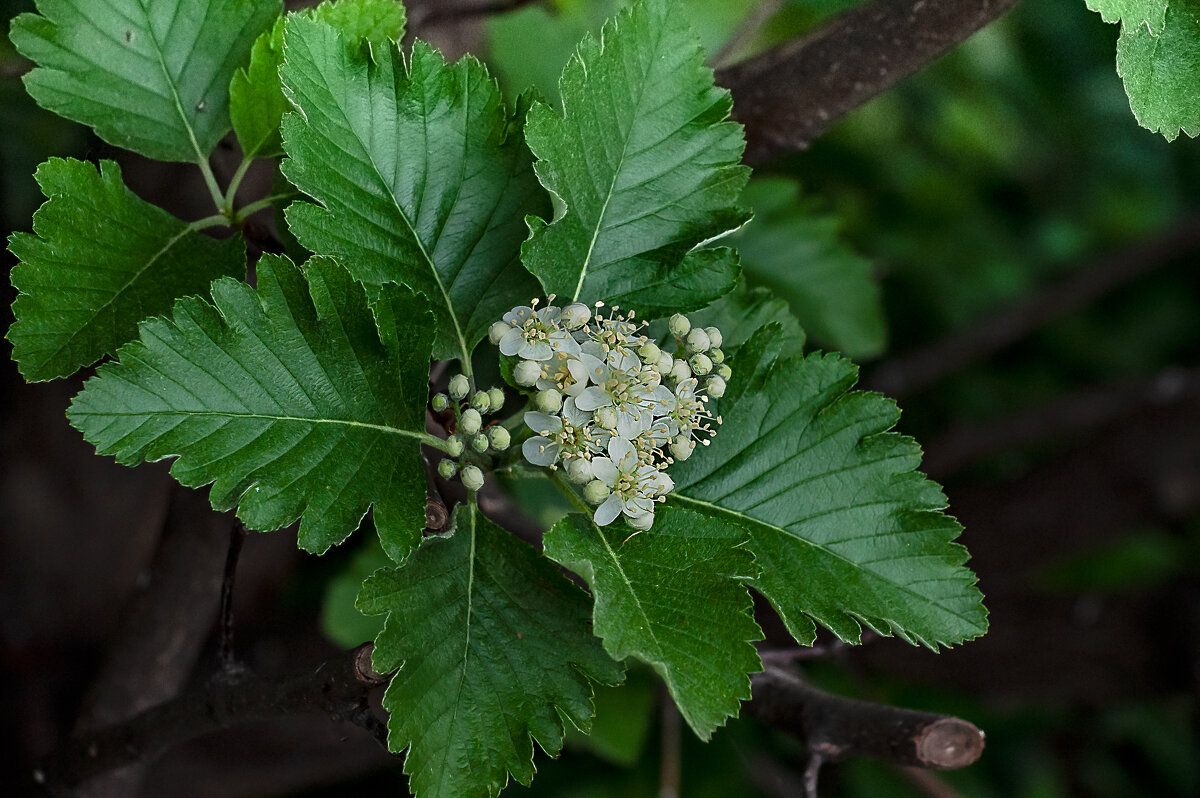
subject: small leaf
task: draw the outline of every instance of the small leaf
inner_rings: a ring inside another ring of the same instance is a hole
[[[245,249],[239,236],[218,242],[138,197],[124,185],[117,163],[102,160],[98,171],[92,163],[54,158],[42,164],[34,175],[48,200],[33,216],[34,234],[14,233],[8,248],[21,261],[10,274],[19,293],[12,308],[16,320],[8,334],[22,374],[28,380],[46,380],[66,376],[102,358],[136,336],[138,323],[148,316],[167,313],[178,296],[207,292],[210,281],[223,276],[245,276]]]
[[[396,752],[409,748],[403,769],[410,777],[410,789],[419,798],[496,797],[511,776],[526,786],[534,775],[532,738],[551,756],[562,750],[564,718],[586,732],[593,716],[591,680],[606,684],[619,683],[623,669],[605,654],[589,627],[590,599],[536,551],[480,516],[473,504],[457,508],[450,536],[429,536],[404,565],[378,571],[364,583],[357,604],[365,614],[387,614],[386,625],[376,640],[373,663],[381,673],[398,670],[386,692],[383,705],[389,710],[389,747]]]
[[[839,219],[801,201],[797,182],[782,177],[752,180],[741,199],[754,210],[755,218],[730,240],[738,248],[743,268],[751,284],[769,287],[778,296],[785,299],[803,327],[820,344],[838,350],[852,358],[866,358],[879,354],[887,343],[881,295],[869,261],[852,251],[839,237]]]
[[[1123,25],[1117,48],[1117,72],[1122,77],[1134,115],[1143,127],[1162,134],[1168,141],[1174,140],[1181,130],[1194,139],[1200,132],[1200,82],[1195,78],[1200,72],[1200,5],[1173,0],[1167,8],[1161,33],[1154,33],[1145,25]]]
[[[775,356],[778,328],[767,327],[738,352],[731,389],[720,403],[724,421],[709,447],[697,447],[691,458],[670,467],[676,488],[667,503],[695,510],[731,533],[745,529],[761,575],[751,584],[770,600],[795,638],[805,645],[813,642],[816,620],[844,640],[856,643],[861,634],[860,622],[877,631],[928,645],[951,644],[981,635],[986,630],[986,614],[972,573],[963,566],[967,550],[952,542],[962,530],[955,520],[941,512],[947,501],[938,486],[916,471],[922,453],[914,441],[889,431],[900,416],[894,402],[878,394],[850,390],[857,377],[857,367],[837,355]]]
[[[251,51],[249,66],[236,72],[230,84],[230,112],[233,126],[246,157],[271,157],[282,154],[279,125],[288,105],[283,93],[278,71],[283,59],[284,20],[280,17],[273,27],[259,36]],[[395,0],[338,0],[322,3],[300,13],[327,23],[341,32],[351,42],[365,42],[371,45],[386,47],[402,38],[406,22],[404,7]]]
[[[178,301],[170,318],[153,318],[140,325],[140,338],[119,350],[120,362],[103,365],[71,404],[69,419],[102,454],[110,454],[126,465],[178,456],[170,473],[190,488],[212,483],[209,500],[218,511],[233,508],[251,529],[274,530],[300,519],[299,545],[320,554],[352,533],[373,503],[375,525],[387,555],[401,561],[419,542],[424,523],[425,481],[418,444],[434,440],[423,431],[433,321],[424,298],[392,285],[369,307],[363,288],[339,265],[326,259],[313,259],[302,272],[285,258],[266,256],[257,266],[258,290],[228,277],[212,284],[213,305],[195,296]]]
[[[750,171],[738,163],[745,145],[741,126],[728,120],[731,107],[729,92],[716,88],[685,14],[675,0],[648,0],[624,11],[605,27],[600,38],[586,37],[561,78],[562,113],[540,103],[532,108],[526,130],[540,182],[558,199],[555,217],[549,224],[533,218],[523,260],[547,291],[586,302],[598,300],[635,308],[647,316],[702,307],[732,289],[739,270],[734,256],[693,249],[738,227],[749,217],[734,205]]]
[[[38,0],[37,6],[44,16],[23,13],[14,19],[10,36],[18,51],[39,65],[24,78],[28,91],[42,107],[91,127],[104,141],[163,161],[203,161],[230,127],[228,86],[235,69],[246,61],[255,38],[280,14],[281,0],[111,0],[102,4],[88,0]]]
[[[710,523],[696,512],[668,507],[658,513],[652,530],[626,539],[632,531],[624,526],[597,527],[587,516],[571,515],[554,526],[544,538],[545,555],[576,572],[588,582],[595,598],[595,631],[604,641],[604,647],[616,660],[632,656],[652,666],[665,681],[682,714],[697,735],[706,740],[728,717],[738,715],[739,700],[750,698],[749,672],[761,670],[761,663],[750,641],[763,637],[751,614],[751,599],[740,582],[755,574],[753,559],[743,545],[744,531]]]
[[[298,111],[284,118],[285,174],[292,183],[319,203],[295,202],[286,211],[288,222],[302,244],[317,253],[339,256],[357,278],[373,288],[390,281],[407,284],[430,297],[439,324],[434,356],[468,361],[470,351],[501,313],[539,293],[534,282],[518,261],[526,214],[540,211],[547,202],[531,171],[531,157],[520,137],[517,120],[507,114],[496,85],[479,62],[469,56],[449,67],[432,47],[417,41],[407,65],[395,47],[376,47],[373,59],[356,50],[332,27],[308,19],[291,18],[285,34],[286,61],[280,72],[287,96]]]

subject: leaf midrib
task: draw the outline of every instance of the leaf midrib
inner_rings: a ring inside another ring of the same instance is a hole
[[[784,528],[758,519],[743,513],[708,502],[673,492],[668,501],[672,503],[694,506],[709,514],[745,527],[749,530],[759,527],[781,534],[842,562],[856,570],[879,580],[912,597],[922,604],[931,604],[972,627],[977,625],[974,620],[940,602],[918,592],[905,585],[900,584],[869,568],[821,545],[798,535]]]
[[[171,93],[171,98],[184,130],[196,155],[197,163],[207,163],[207,156],[201,149],[190,120],[183,108],[174,79],[171,74],[166,63],[162,46],[156,37],[146,4],[146,0],[138,0],[138,5],[143,14],[147,34],[152,44],[167,86]],[[170,28],[174,23],[174,17],[171,24]],[[178,8],[174,13],[178,14]]]

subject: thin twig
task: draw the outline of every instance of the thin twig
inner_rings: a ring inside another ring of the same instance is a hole
[[[1022,339],[1046,324],[1084,307],[1107,292],[1200,249],[1200,217],[1198,213],[1154,238],[1133,244],[1097,261],[1081,265],[1070,277],[1035,294],[1021,303],[1003,310],[991,318],[907,355],[886,362],[864,379],[864,385],[894,397],[910,395]]]
[[[660,690],[661,755],[660,760],[660,779],[659,798],[679,798],[681,783],[681,751],[682,739],[681,716],[677,706],[664,685]]]
[[[804,794],[805,798],[818,798],[819,795],[818,790],[819,772],[826,760],[822,754],[815,750],[810,750],[803,778]]]
[[[220,603],[220,629],[218,655],[220,673],[228,678],[240,673],[241,669],[235,658],[234,649],[233,591],[236,578],[236,572],[242,547],[248,531],[243,522],[239,519],[232,525],[223,574]]]

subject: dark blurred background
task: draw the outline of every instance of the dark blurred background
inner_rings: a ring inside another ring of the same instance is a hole
[[[1200,407],[1200,144],[1185,137],[1171,143],[1136,126],[1113,65],[1117,26],[1106,25],[1079,0],[1025,0],[1008,15],[929,68],[852,114],[811,148],[759,170],[746,198],[760,218],[741,235],[748,279],[788,300],[818,347],[842,349],[862,364],[864,384],[896,395],[904,411],[900,429],[924,443],[929,474],[944,485],[992,615],[988,636],[940,655],[881,638],[804,665],[809,678],[838,693],[962,716],[986,730],[988,746],[979,763],[956,773],[913,773],[870,761],[845,762],[822,773],[822,792],[830,796],[1100,797],[1200,795]],[[130,470],[94,455],[62,415],[83,377],[27,386],[5,358],[0,396],[0,783],[24,783],[34,758],[55,748],[84,712],[97,713],[94,684],[139,597],[149,594],[162,530],[185,514],[202,527],[190,557],[221,562],[229,522],[195,509],[196,499],[172,488],[163,463]],[[316,717],[246,727],[183,745],[147,771],[142,794],[180,796],[342,795],[351,789],[403,794],[404,776],[360,730]],[[353,575],[371,567],[364,534],[320,561],[297,552],[290,532],[248,538],[236,593],[238,654],[266,674],[305,665],[372,634],[349,605]],[[0,39],[0,221],[4,234],[27,229],[41,198],[31,173],[49,155],[117,159],[134,191],[188,220],[209,213],[194,167],[153,163],[114,149],[31,103],[18,79],[28,66]],[[532,83],[553,99],[554,79],[582,32],[596,29],[618,3],[554,0],[507,13],[418,22],[436,3],[409,3],[414,26],[450,52],[479,51],[511,94]],[[531,795],[653,796],[658,786],[659,730],[653,683],[636,673],[629,686],[602,695],[597,740],[575,742],[558,762],[542,758]],[[684,735],[683,796],[795,796],[804,757],[795,742],[737,720],[705,747]],[[756,0],[689,0],[703,43],[721,65],[801,34],[852,1],[766,2],[776,13],[750,36],[743,21],[764,3]],[[179,678],[201,680],[215,665],[215,641],[204,639],[196,661]],[[227,179],[237,153],[220,150],[215,169]],[[216,589],[200,592],[204,618],[215,616]],[[33,2],[0,0],[5,21]]]

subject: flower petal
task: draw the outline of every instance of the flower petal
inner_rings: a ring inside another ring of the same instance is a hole
[[[615,485],[619,475],[616,467],[612,460],[606,457],[601,457],[592,458],[592,467],[593,475],[611,488]]]
[[[514,327],[506,332],[501,338],[499,344],[499,348],[502,354],[509,356],[516,355],[524,341],[523,332],[520,328]]]
[[[616,465],[621,472],[631,472],[635,466],[637,461],[636,449],[629,441],[620,437],[614,437],[610,442],[608,447],[609,457]]]
[[[537,411],[527,411],[524,415],[524,423],[532,430],[540,435],[545,434],[552,434],[561,431],[563,427],[562,420],[556,416]]]
[[[613,405],[612,400],[608,393],[601,388],[596,386],[591,386],[582,391],[579,395],[575,397],[575,404],[581,410],[588,411],[592,411],[600,407]]]
[[[553,465],[557,461],[561,446],[545,437],[539,436],[526,440],[522,446],[522,453],[529,462],[535,465],[546,467]]]
[[[535,341],[531,342],[523,339],[518,352],[520,357],[537,361],[543,361],[550,360],[553,355],[553,351],[549,344],[542,341]]]
[[[619,497],[611,494],[606,500],[597,507],[593,517],[595,523],[600,526],[605,526],[613,522],[621,513],[623,508],[623,504]],[[595,464],[593,460],[593,468]]]

